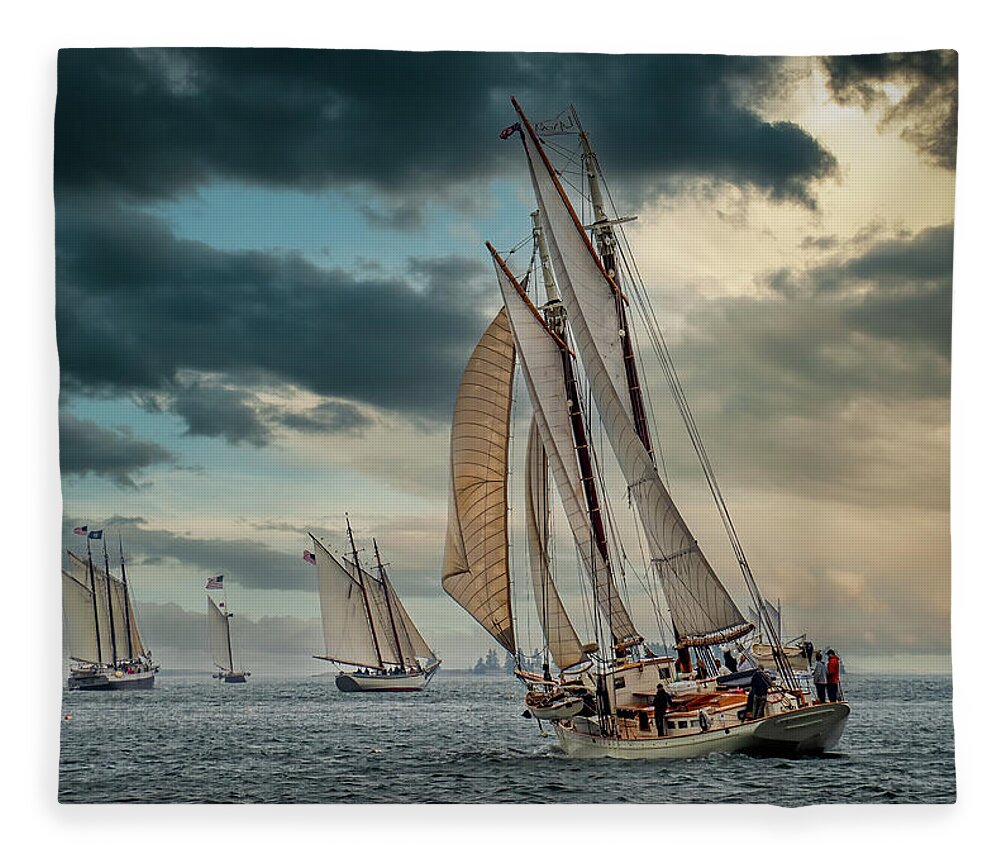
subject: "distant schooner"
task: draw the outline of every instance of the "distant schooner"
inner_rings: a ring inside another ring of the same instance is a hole
[[[207,610],[209,641],[213,661],[218,671],[213,677],[225,683],[245,683],[251,673],[242,669],[237,670],[234,662],[230,622],[233,615],[223,604],[216,604],[209,595],[206,595],[208,605]]]
[[[433,676],[440,663],[410,617],[390,581],[376,544],[373,540],[378,577],[362,569],[349,520],[347,530],[351,548],[351,558],[339,560],[311,533],[315,552],[306,556],[316,567],[326,653],[314,658],[357,668],[353,672],[341,671],[336,678],[336,685],[342,692],[414,692],[422,690]]]
[[[63,603],[66,643],[71,663],[68,684],[69,690],[132,690],[152,688],[159,666],[152,662],[151,654],[143,645],[129,588],[123,547],[119,537],[120,580],[110,573],[107,548],[102,529],[87,533],[86,529],[77,529],[87,540],[87,559],[68,551],[68,569],[62,570]],[[103,549],[103,570],[95,566],[90,546],[93,540],[101,540]]]

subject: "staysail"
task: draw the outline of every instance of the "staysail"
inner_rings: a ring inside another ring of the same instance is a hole
[[[510,586],[507,495],[509,427],[515,360],[514,343],[506,311],[501,309],[474,349],[463,375],[456,400],[451,435],[451,466],[448,521],[442,577],[443,588],[491,634],[504,649],[514,654],[515,646]]]
[[[404,656],[408,663],[416,662],[416,658],[422,658],[428,660],[435,660],[436,656],[415,625],[402,603],[390,581],[386,578],[384,582],[391,606]]]
[[[543,226],[549,239],[553,261],[570,327],[603,425],[627,483],[643,525],[655,567],[668,601],[680,644],[703,644],[733,640],[752,629],[711,567],[674,504],[636,430],[628,406],[628,393],[617,319],[616,286],[603,269],[535,133],[522,113],[522,127],[526,129],[525,148]]]
[[[618,642],[636,641],[640,638],[616,589],[608,563],[599,547],[599,538],[592,526],[584,496],[577,457],[577,446],[570,421],[564,369],[567,348],[548,327],[523,291],[499,259],[495,257],[497,275],[515,339],[539,432],[552,472],[584,569],[592,579],[598,604],[610,624],[614,639]]]
[[[214,664],[221,670],[231,672],[235,671],[232,653],[228,614],[218,607],[210,596],[206,595],[208,606],[207,612],[208,622],[209,644]]]
[[[529,560],[535,603],[547,648],[557,666],[563,671],[585,663],[588,659],[555,585],[550,569],[548,550],[550,534],[548,506],[548,472],[547,459],[535,419],[533,418],[529,429],[525,469],[526,524]]]

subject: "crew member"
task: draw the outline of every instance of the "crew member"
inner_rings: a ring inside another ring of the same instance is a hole
[[[654,711],[654,717],[658,736],[664,736],[664,724],[665,716],[672,703],[672,699],[671,694],[667,693],[662,683],[657,685],[657,690],[653,699]]]

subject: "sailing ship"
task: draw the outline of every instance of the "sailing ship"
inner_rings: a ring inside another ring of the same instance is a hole
[[[236,670],[234,662],[230,622],[233,615],[222,603],[216,604],[209,595],[205,595],[208,603],[207,612],[209,641],[213,662],[219,671],[211,676],[225,683],[245,683],[250,676],[250,671]]]
[[[316,568],[326,654],[312,656],[342,666],[352,667],[352,671],[340,670],[336,677],[336,687],[343,692],[416,692],[422,690],[432,678],[440,663],[404,607],[390,580],[379,551],[377,541],[373,541],[377,575],[363,569],[348,518],[347,529],[352,556],[339,559],[310,532],[315,552],[303,554]]]
[[[159,666],[153,663],[151,654],[143,644],[129,587],[123,546],[119,536],[120,579],[111,574],[107,546],[102,530],[89,531],[85,528],[74,530],[87,538],[87,559],[72,552],[67,552],[68,564],[62,571],[63,610],[65,625],[65,640],[70,659],[69,690],[135,690],[152,688]],[[100,539],[103,549],[103,569],[94,563],[91,542]]]
[[[442,585],[515,659],[518,653],[512,596],[508,508],[515,368],[519,364],[531,407],[525,462],[525,529],[533,597],[546,648],[559,674],[516,672],[527,685],[527,715],[551,721],[562,748],[570,755],[626,758],[687,757],[715,752],[818,753],[836,746],[850,711],[846,703],[816,704],[799,688],[769,617],[759,613],[775,669],[766,699],[751,710],[746,691],[721,685],[714,648],[744,640],[755,628],[742,614],[681,515],[660,473],[631,326],[637,308],[704,472],[753,604],[762,609],[761,596],[626,243],[616,228],[629,218],[609,217],[597,158],[573,108],[555,123],[535,128],[512,98],[519,120],[500,135],[521,138],[537,202],[532,231],[533,251],[527,274],[519,280],[488,241],[504,303],[473,351],[459,386],[451,435],[451,488]],[[677,657],[653,655],[621,595],[626,571],[634,568],[625,553],[622,523],[632,514],[645,556],[644,575],[657,583],[647,590],[657,612],[657,590],[666,599]],[[550,481],[564,510],[592,610],[583,620],[592,636],[584,638],[556,586],[550,549]],[[573,207],[541,137],[546,132],[576,134],[590,200],[589,224]],[[624,483],[631,511],[622,513],[620,499],[609,496],[602,454],[607,449]],[[651,728],[657,684],[663,684],[674,697],[660,734]],[[546,300],[539,308],[527,294],[531,276],[540,271]],[[591,423],[589,402],[600,421]]]

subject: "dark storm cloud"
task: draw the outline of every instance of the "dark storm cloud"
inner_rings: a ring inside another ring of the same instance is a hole
[[[949,169],[955,169],[958,114],[958,54],[953,51],[927,51],[923,52],[829,57],[823,60],[828,76],[828,88],[841,104],[860,104],[867,110],[877,106],[884,111],[884,122],[901,125],[903,136],[934,163]],[[881,86],[885,82],[908,87],[906,95],[895,105],[890,103]]]
[[[81,419],[63,411],[60,415],[60,461],[63,474],[84,476],[91,474],[110,479],[122,487],[137,488],[136,478],[146,467],[173,462],[176,458],[173,453],[153,442],[134,438],[126,430],[109,430],[92,421]]]
[[[352,404],[338,401],[327,401],[301,413],[284,413],[277,418],[278,422],[299,432],[330,434],[356,434],[372,424],[372,419]]]
[[[177,239],[156,219],[108,204],[102,207],[64,206],[57,217],[57,333],[64,384],[72,389],[101,393],[180,390],[179,374],[184,370],[227,374],[247,382],[274,380],[293,383],[321,395],[360,401],[422,417],[441,419],[450,411],[458,379],[469,351],[487,322],[475,300],[482,283],[470,281],[483,267],[453,259],[415,264],[439,275],[423,289],[414,289],[399,279],[361,280],[338,270],[322,270],[294,254],[220,251],[195,241]],[[220,394],[217,389],[196,388],[181,392],[174,409],[190,422],[191,432],[259,443],[265,437],[241,394]]]
[[[772,274],[770,286],[781,295],[792,296],[800,290],[817,295],[824,293],[839,294],[844,297],[835,304],[844,312],[843,320],[854,330],[882,338],[929,346],[945,357],[949,355],[951,334],[951,297],[954,231],[952,224],[925,229],[913,236],[878,241],[856,256],[818,266],[796,279],[786,270]]]
[[[654,190],[666,175],[699,175],[752,186],[779,197],[810,201],[809,183],[832,173],[834,158],[808,133],[788,122],[768,123],[742,102],[781,79],[780,59],[711,56],[358,52],[354,51],[180,49],[161,50],[73,49],[60,51],[55,156],[58,189],[104,189],[141,197],[171,197],[217,178],[306,189],[362,183],[387,193],[392,201],[387,209],[361,204],[371,222],[406,228],[418,222],[420,199],[467,182],[506,173],[523,176],[516,141],[503,145],[496,134],[514,118],[507,94],[518,94],[532,119],[546,119],[576,103],[607,167],[639,194]]]
[[[218,386],[192,384],[182,389],[172,402],[171,411],[185,419],[188,425],[187,435],[213,437],[221,437],[234,446],[244,441],[261,448],[266,442],[269,433],[261,421],[255,408],[246,401],[250,395]]]

